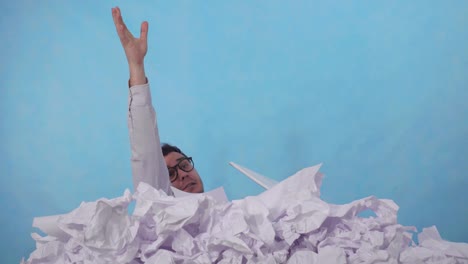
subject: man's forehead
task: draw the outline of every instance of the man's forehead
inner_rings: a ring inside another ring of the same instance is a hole
[[[173,166],[177,164],[177,163],[187,157],[185,157],[185,156],[180,153],[176,152],[172,152],[170,153],[164,157],[168,166]]]

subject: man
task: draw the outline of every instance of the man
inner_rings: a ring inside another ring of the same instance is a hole
[[[141,24],[140,38],[135,38],[127,28],[122,18],[119,7],[112,8],[112,9],[112,15],[116,29],[127,58],[130,74],[129,84],[130,88],[128,124],[130,137],[131,149],[131,158],[133,181],[135,189],[140,182],[145,182],[157,189],[161,189],[171,196],[172,192],[170,188],[171,185],[180,190],[193,193],[200,193],[204,191],[203,183],[198,173],[193,164],[192,158],[187,156],[177,147],[166,144],[161,147],[158,129],[156,119],[156,114],[152,104],[150,91],[144,68],[144,58],[147,52],[148,21]]]

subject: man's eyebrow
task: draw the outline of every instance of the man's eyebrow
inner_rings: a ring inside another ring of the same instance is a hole
[[[181,160],[186,159],[186,157],[181,157],[177,159],[176,158],[177,164],[176,165],[171,167],[169,166],[167,166],[168,169],[173,168],[177,166]]]

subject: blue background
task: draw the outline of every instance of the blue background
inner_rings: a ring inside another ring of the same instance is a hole
[[[128,134],[126,125],[128,71],[125,57],[111,18],[111,6],[119,5],[129,28],[137,34],[142,20],[149,21],[149,48],[146,64],[163,141],[176,144],[193,157],[208,190],[223,185],[231,200],[258,194],[261,189],[226,163],[233,161],[280,181],[302,168],[324,162],[323,200],[335,203],[345,203],[370,195],[392,199],[400,205],[399,222],[420,228],[436,224],[444,239],[468,242],[467,172],[468,168],[468,1],[462,1],[163,1],[57,1],[1,1],[0,82],[1,139],[0,157],[1,255],[2,263],[16,263],[34,249],[34,241],[30,238],[32,219],[36,216],[65,213],[77,207],[81,201],[120,196],[126,188],[132,188]]]

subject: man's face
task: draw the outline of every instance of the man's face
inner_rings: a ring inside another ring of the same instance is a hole
[[[171,152],[164,157],[166,164],[168,168],[178,166],[174,170],[178,175],[175,181],[171,182],[172,186],[180,190],[191,193],[200,193],[204,192],[203,184],[201,179],[196,169],[194,167],[191,171],[187,172],[183,170],[183,164],[187,162],[187,159],[184,162],[185,156],[177,152]]]

